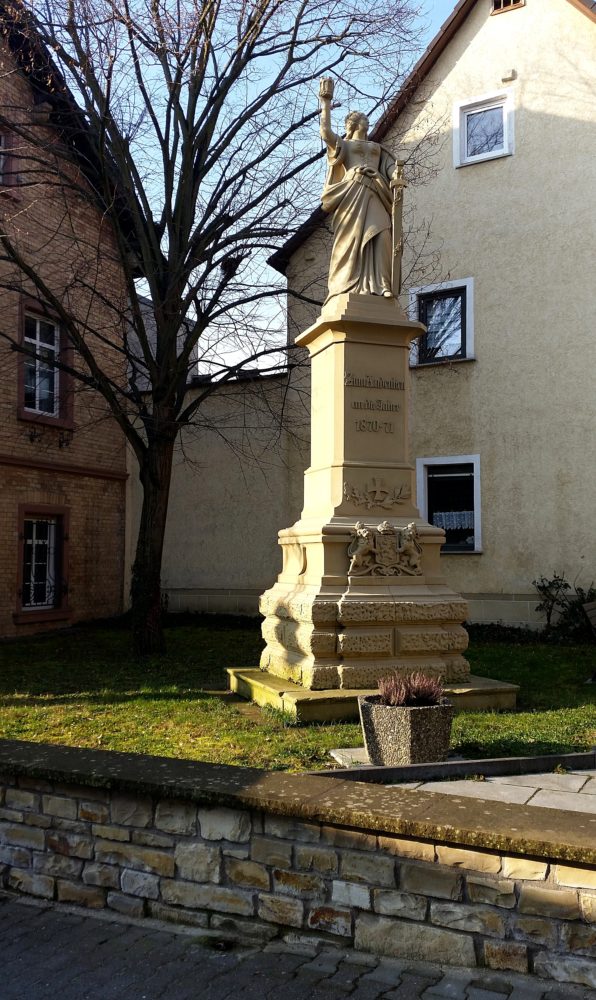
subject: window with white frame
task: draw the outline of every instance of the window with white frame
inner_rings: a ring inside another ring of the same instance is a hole
[[[454,149],[454,166],[459,167],[487,160],[511,155],[514,151],[514,122],[512,93],[509,89],[498,93],[479,97],[455,104],[453,119]]]
[[[410,319],[424,323],[427,329],[425,333],[414,342],[411,355],[411,364],[423,365],[444,362],[448,360],[461,360],[474,358],[473,287],[473,278],[468,278],[444,283],[417,287],[409,290],[409,313]]]
[[[23,522],[22,545],[22,579],[21,608],[26,609],[48,610],[59,606],[61,599],[60,572],[61,541],[62,537],[60,517],[25,517]]]
[[[421,513],[431,524],[444,530],[446,538],[443,551],[447,553],[468,553],[481,551],[480,466],[479,455],[417,458],[417,499]]]
[[[44,318],[25,314],[24,329],[24,345],[26,349],[24,361],[24,406],[27,411],[54,416],[59,415],[59,374],[57,365],[60,349],[60,330],[58,325]]]

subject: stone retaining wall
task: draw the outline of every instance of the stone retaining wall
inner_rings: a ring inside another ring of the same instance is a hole
[[[165,771],[178,763],[153,759],[164,783],[137,781],[136,789],[114,775],[114,758],[135,762],[129,755],[104,754],[109,767],[83,782],[74,767],[76,780],[65,783],[65,768],[11,765],[0,753],[0,881],[7,890],[86,907],[107,908],[132,917],[145,916],[264,939],[280,936],[312,936],[382,955],[535,974],[596,987],[596,865],[451,844],[446,838],[402,836],[388,830],[350,826],[325,819],[325,785],[338,786],[338,780],[282,775],[293,802],[260,808],[253,805],[263,773],[229,767],[231,791],[221,793],[222,769],[217,769],[217,790],[209,780],[209,767],[184,763],[184,795]],[[242,798],[241,776],[251,807],[223,804]],[[192,768],[200,768],[201,785],[188,788]],[[302,786],[311,815],[305,818],[298,798]],[[313,818],[313,790],[322,792]],[[381,791],[359,785],[366,798]],[[86,751],[68,751],[71,761]],[[586,818],[576,813],[574,826]],[[137,758],[149,767],[152,758]],[[60,754],[62,747],[43,749]]]

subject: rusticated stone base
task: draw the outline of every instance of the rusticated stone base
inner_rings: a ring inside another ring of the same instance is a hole
[[[392,671],[407,673],[418,670],[438,676],[449,682],[466,680],[470,675],[469,664],[462,654],[468,644],[468,636],[462,625],[467,613],[467,602],[442,586],[411,588],[392,586],[370,588],[369,594],[360,587],[350,587],[335,595],[318,593],[315,588],[288,586],[280,582],[261,597],[260,609],[265,618],[262,629],[266,645],[259,664],[262,670],[313,690],[338,689],[357,689],[374,687],[380,677]]]

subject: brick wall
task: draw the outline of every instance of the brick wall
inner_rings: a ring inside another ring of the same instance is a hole
[[[96,774],[91,784],[50,781],[14,770],[3,775],[0,790],[0,879],[7,890],[96,909],[105,908],[136,918],[146,916],[262,938],[291,935],[312,936],[373,953],[457,965],[535,973],[565,981],[596,987],[596,866],[451,845],[440,839],[420,839],[302,818],[299,799],[300,777],[290,776],[294,815],[280,815],[270,809],[241,808],[215,804],[213,786],[179,797],[170,775],[166,775],[167,794],[144,794],[141,779],[137,791],[93,787],[101,778]],[[254,785],[254,773],[231,768],[229,796],[239,793],[236,771]],[[152,772],[164,774],[172,762],[154,759]],[[106,775],[115,770],[111,761],[126,755],[106,754]],[[190,774],[192,762],[177,762]]]
[[[14,621],[18,572],[19,545],[17,512],[20,504],[43,504],[68,508],[70,512],[69,526],[68,615],[56,624],[68,624],[83,619],[121,614],[123,597],[124,523],[124,481],[44,472],[8,467],[0,468],[4,488],[0,496],[0,529],[5,543],[0,566],[0,635],[29,634],[48,628],[47,623],[34,621],[30,624]]]
[[[0,482],[0,528],[3,546],[0,564],[0,636],[20,634],[65,624],[64,616],[60,621],[15,621],[19,564],[19,505],[55,505],[69,510],[69,621],[118,614],[122,608],[124,541],[124,479],[126,475],[124,438],[100,395],[72,380],[68,401],[62,405],[58,423],[20,408],[19,371],[22,355],[12,349],[19,342],[25,309],[32,311],[32,300],[43,301],[33,282],[15,272],[5,259],[0,266]],[[117,347],[122,341],[121,316],[126,297],[116,244],[108,221],[85,194],[79,170],[74,162],[66,169],[74,187],[61,184],[51,154],[58,135],[49,125],[47,111],[36,106],[26,77],[17,70],[6,44],[0,40],[0,105],[7,118],[21,124],[32,121],[32,134],[43,143],[44,153],[13,132],[14,165],[23,183],[0,186],[0,220],[15,241],[28,264],[38,273],[69,315],[76,318],[104,368],[116,382],[125,379],[125,363]],[[63,387],[68,377],[63,372],[58,376]],[[74,367],[81,370],[81,362],[75,358]]]

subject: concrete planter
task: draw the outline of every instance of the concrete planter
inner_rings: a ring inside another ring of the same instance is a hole
[[[360,715],[366,749],[372,764],[396,766],[444,760],[448,755],[452,722],[454,710],[450,702],[429,706],[388,706],[382,703],[379,695],[358,697]]]

